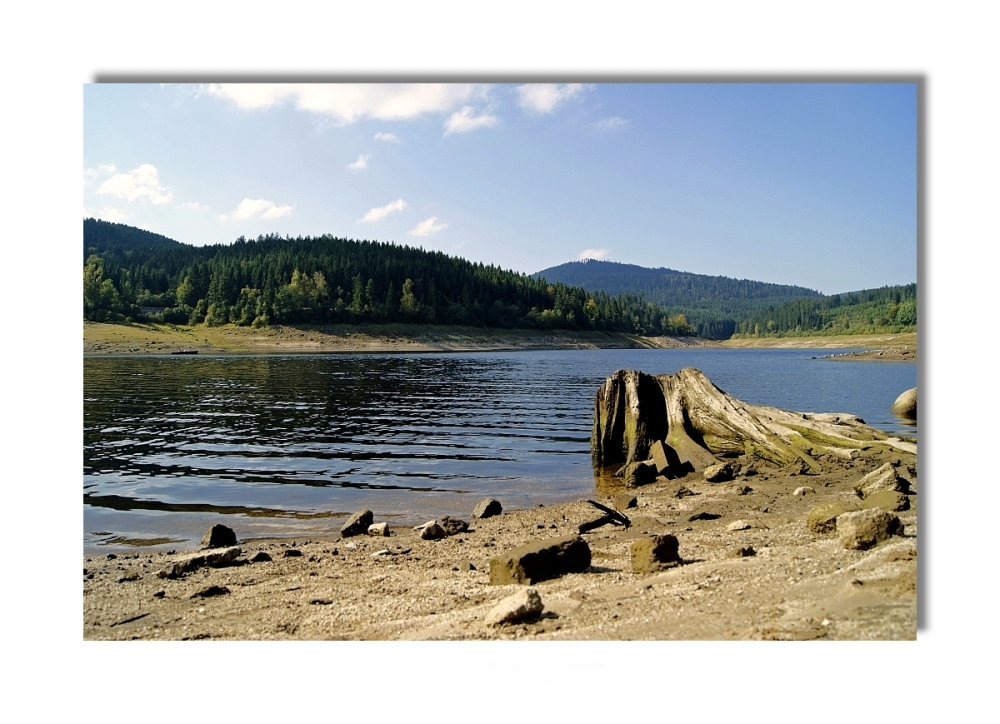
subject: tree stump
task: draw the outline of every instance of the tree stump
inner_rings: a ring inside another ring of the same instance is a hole
[[[591,445],[593,463],[599,469],[646,460],[655,442],[662,442],[673,467],[679,475],[715,464],[722,458],[745,455],[761,459],[780,467],[802,460],[810,473],[822,473],[822,466],[813,456],[827,453],[847,460],[862,447],[874,443],[909,451],[912,446],[866,425],[858,416],[844,413],[800,413],[744,403],[718,388],[699,369],[685,368],[675,374],[651,375],[635,370],[618,370],[608,377],[596,394]]]

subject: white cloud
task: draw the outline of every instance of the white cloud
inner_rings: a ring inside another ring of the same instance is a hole
[[[111,207],[104,207],[99,210],[95,210],[88,208],[84,208],[84,218],[90,217],[116,223],[120,223],[127,219],[127,215],[116,209]]]
[[[244,198],[233,213],[219,216],[221,220],[244,220],[253,218],[276,219],[287,215],[293,210],[291,205],[277,205],[268,200]]]
[[[396,135],[392,133],[387,133],[379,132],[374,135],[374,139],[377,140],[389,142],[399,143],[402,141]]]
[[[357,223],[365,223],[377,221],[392,213],[400,212],[407,208],[406,202],[400,198],[382,207],[376,207],[369,210]]]
[[[200,210],[207,209],[207,206],[198,202],[187,202],[179,204],[177,208],[183,210]]]
[[[607,249],[585,249],[580,254],[578,258],[579,260],[594,259],[600,260],[605,258],[609,255],[611,250]]]
[[[346,166],[347,169],[352,170],[362,170],[366,168],[370,157],[369,155],[361,154],[356,161],[351,163]]]
[[[112,195],[131,201],[144,197],[148,198],[153,204],[160,205],[168,203],[172,197],[170,191],[160,185],[157,169],[150,164],[144,164],[129,172],[117,174],[106,180],[98,189],[98,193]]]
[[[476,84],[359,84],[330,83],[326,84],[212,84],[206,89],[209,94],[231,100],[241,108],[249,110],[263,109],[292,101],[297,109],[312,112],[330,117],[339,124],[348,124],[363,118],[386,120],[410,119],[428,113],[445,113],[471,100],[485,98],[489,87]]]
[[[410,235],[424,237],[437,233],[449,226],[445,223],[438,223],[438,218],[433,216],[420,222],[412,229],[407,233]]]
[[[598,122],[595,126],[598,131],[612,130],[618,130],[628,125],[629,121],[621,117],[613,116]]]
[[[465,106],[450,116],[445,122],[445,136],[454,133],[462,133],[471,131],[481,128],[486,128],[494,126],[498,121],[497,117],[487,113],[477,116],[474,115],[475,111],[472,106]]]
[[[111,164],[99,164],[98,168],[102,172],[108,174],[112,174],[116,172],[116,167],[113,163]]]
[[[582,92],[585,87],[583,84],[529,84],[520,86],[516,89],[519,97],[519,105],[523,108],[539,113],[552,113],[558,105]]]

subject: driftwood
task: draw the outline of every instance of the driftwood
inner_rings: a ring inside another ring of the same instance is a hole
[[[619,526],[624,526],[627,530],[631,525],[631,521],[628,517],[617,511],[594,501],[588,499],[586,502],[606,514],[600,518],[579,525],[579,533],[581,534],[608,524]]]
[[[916,447],[868,426],[858,416],[842,413],[801,413],[745,403],[720,390],[701,372],[693,368],[685,368],[674,374],[650,375],[634,370],[619,370],[608,377],[596,394],[591,446],[593,461],[597,468],[643,461],[649,458],[655,443],[662,442],[668,461],[658,473],[668,475],[703,469],[719,462],[719,458],[747,455],[781,466],[801,461],[811,474],[823,471],[815,456],[826,453],[849,461],[861,448],[877,443],[916,454]]]

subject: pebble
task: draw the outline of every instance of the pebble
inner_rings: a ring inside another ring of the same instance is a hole
[[[386,537],[390,535],[389,527],[387,522],[379,522],[381,523],[376,523],[369,526],[367,532],[369,536]]]
[[[807,486],[803,486],[795,489],[792,496],[804,496],[810,493],[814,494],[815,490],[811,487]]]
[[[727,528],[728,531],[740,531],[750,529],[751,525],[745,520],[740,519],[733,522],[728,525]]]

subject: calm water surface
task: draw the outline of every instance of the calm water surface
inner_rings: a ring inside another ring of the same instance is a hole
[[[606,376],[621,367],[659,374],[691,365],[703,371],[719,387],[744,401],[806,412],[846,412],[860,415],[869,425],[914,438],[917,432],[893,417],[888,409],[899,392],[917,385],[916,363],[841,362],[813,359],[833,350],[619,350],[405,355],[87,358],[84,367],[84,548],[112,550],[126,542],[160,540],[164,546],[182,546],[198,540],[208,526],[219,521],[235,529],[240,538],[336,533],[347,514],[366,506],[393,524],[417,523],[446,513],[467,518],[476,501],[489,494],[512,509],[581,498],[595,492],[589,450],[593,397]]]

